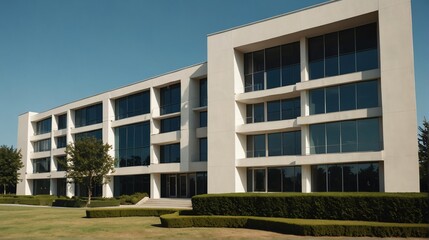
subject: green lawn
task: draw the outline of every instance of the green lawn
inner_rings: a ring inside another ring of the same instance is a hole
[[[161,239],[179,239],[202,238],[214,239],[219,238],[247,239],[252,238],[284,239],[287,236],[271,232],[243,229],[213,228],[194,228],[174,229],[159,227],[160,221],[158,217],[138,217],[116,218],[101,218],[91,219],[85,218],[85,209],[77,209],[23,206],[12,206],[0,205],[0,239],[105,239],[140,239],[144,238]],[[291,239],[302,239],[302,237],[298,237],[290,236]]]

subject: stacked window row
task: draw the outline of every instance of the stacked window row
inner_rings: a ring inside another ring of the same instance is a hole
[[[292,85],[300,81],[300,45],[298,41],[290,44],[269,48],[254,52],[244,54],[244,64],[245,86],[245,92],[255,91],[274,88],[283,86]]]
[[[247,136],[247,158],[260,157],[272,156],[291,155],[301,155],[301,131],[292,131],[290,132],[272,133],[268,134],[250,135]]]
[[[309,90],[309,97],[310,105],[309,103],[310,115],[342,111],[353,110],[367,108],[380,107],[379,94],[379,81],[375,80],[367,81],[324,88]]]
[[[247,168],[247,192],[301,192],[301,166],[295,166],[293,167],[279,167],[257,168]]]
[[[292,99],[287,99],[265,102],[267,103],[250,104],[246,105],[246,123],[254,123],[268,121],[272,121],[294,119],[301,115],[300,98],[294,98]]]

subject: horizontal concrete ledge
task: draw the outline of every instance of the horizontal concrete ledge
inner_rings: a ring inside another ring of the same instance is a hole
[[[358,119],[365,118],[378,117],[382,116],[382,107],[377,107],[375,108],[361,109],[355,110],[335,112],[334,113],[320,114],[313,115],[300,117],[297,118],[297,125],[306,125],[319,123],[340,121]]]

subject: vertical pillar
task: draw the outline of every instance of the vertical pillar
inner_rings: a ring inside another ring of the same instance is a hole
[[[114,189],[114,177],[111,176],[110,178],[111,178],[109,182],[105,184],[103,184],[103,197],[108,198],[109,198],[113,197],[114,193],[113,195]]]
[[[69,198],[73,197],[75,194],[75,184],[70,182],[67,182],[66,185],[66,196]],[[70,181],[70,179],[67,179],[67,181]]]
[[[308,53],[307,55],[306,39],[307,38],[303,37],[300,40],[300,56],[301,74],[301,82],[310,80],[309,79],[308,58],[307,59]]]
[[[302,184],[302,192],[305,193],[310,193],[311,191],[311,165],[303,165],[301,166],[302,172],[301,178]]]
[[[153,199],[158,199],[160,198],[161,186],[161,176],[158,172],[157,174],[151,174],[150,177],[150,197]]]

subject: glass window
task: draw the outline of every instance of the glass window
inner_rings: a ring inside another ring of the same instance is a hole
[[[257,72],[259,73],[254,73],[253,78],[253,91],[255,91],[264,90],[265,86],[264,81],[264,72]]]
[[[200,103],[200,107],[207,106],[207,80],[206,78],[199,80],[199,84],[200,100],[199,98]]]
[[[324,39],[325,43],[325,76],[334,76],[338,75],[339,71],[338,70],[339,65],[338,60],[338,34],[339,33],[335,32],[334,33],[326,34]]]
[[[207,161],[208,157],[207,142],[207,138],[200,138],[199,141],[199,157],[200,155],[199,160],[202,161]]]
[[[52,122],[51,118],[46,118],[48,119],[45,119],[36,123],[36,135],[42,134],[46,133],[51,132],[51,122]]]
[[[342,170],[343,168],[343,186],[344,192],[357,192],[357,177],[358,165],[356,164],[344,164]]]
[[[315,125],[310,125],[310,152],[311,154],[315,154],[326,153],[326,148],[325,150],[326,145],[325,138],[325,124],[313,124]]]
[[[379,192],[379,164],[377,163],[369,163],[365,164],[359,164],[358,177],[358,191],[361,192]]]
[[[266,74],[267,82],[267,89],[276,88],[281,86],[281,75],[280,68],[275,68],[277,69],[273,69],[267,70]]]
[[[326,113],[334,112],[338,112],[339,110],[339,91],[338,86],[333,87],[325,88],[326,100]]]
[[[116,120],[126,118],[143,114],[150,113],[150,91],[148,90],[143,92],[142,92],[123,97],[115,100],[115,114]]]
[[[342,152],[356,152],[357,150],[357,136],[356,125],[356,121],[343,121],[345,122],[341,122],[341,142]]]
[[[51,139],[43,139],[45,140],[41,140],[34,142],[34,152],[38,152],[49,151],[51,150]]]
[[[257,192],[265,192],[266,190],[266,170],[264,169],[254,169],[254,191]]]
[[[176,117],[164,119],[161,120],[161,131],[159,132],[164,133],[174,131],[179,131],[181,126],[181,119],[179,115],[178,117]]]
[[[316,114],[325,113],[325,100],[324,102],[325,96],[324,89],[314,89],[309,92],[309,98],[310,102],[309,106],[310,110],[310,115]]]
[[[271,133],[273,134],[268,134],[268,155],[271,156],[278,156],[282,155],[282,140],[281,133]]]
[[[328,165],[328,191],[331,192],[342,192],[343,181],[342,180],[342,169],[341,165]]]
[[[291,132],[286,132],[282,133],[282,145],[283,155],[301,155],[301,132],[299,131],[295,131]]]
[[[50,193],[50,179],[34,179],[33,182],[33,195],[49,195]]]
[[[118,160],[118,167],[141,166],[150,165],[150,126],[149,121],[140,123],[127,125],[115,128],[115,149],[116,157]]]
[[[56,147],[58,148],[62,148],[66,147],[67,143],[66,136],[60,136],[62,137],[57,137],[56,140]]]
[[[264,122],[265,120],[264,107],[264,103],[258,103],[260,104],[255,104],[253,105],[254,109],[253,108],[254,116],[254,122]]]
[[[62,114],[64,115],[59,115],[58,118],[58,130],[65,129],[67,128],[67,114]]]
[[[267,89],[273,88],[282,86],[281,85],[280,68],[280,47],[274,47],[265,50],[266,65],[267,83]]]
[[[358,138],[358,151],[378,151],[381,149],[380,144],[381,140],[380,133],[380,120],[377,118],[373,118],[369,119],[357,120]]]
[[[344,74],[354,72],[356,71],[355,65],[355,29],[353,28],[351,29],[344,30],[339,32],[339,44],[340,66],[340,74]]]
[[[160,163],[180,163],[180,143],[176,143],[174,144],[164,145],[160,146]]]
[[[338,122],[335,122],[331,123],[327,123],[326,126],[326,133],[327,149],[327,153],[336,153],[340,152],[341,149],[340,148],[341,144],[340,143],[341,136],[340,135],[340,123]]]
[[[102,121],[102,103],[83,108],[76,110],[75,111],[75,126],[77,127],[81,127],[94,124],[101,123]]]
[[[301,114],[300,102],[300,98],[296,98],[292,99],[285,99],[281,101],[281,114],[281,119],[285,120],[290,119],[294,119],[300,116]]]
[[[341,85],[340,88],[340,109],[341,111],[352,110],[356,109],[356,84],[349,84],[345,85]]]
[[[273,121],[280,120],[281,118],[280,104],[280,100],[275,101],[267,102],[267,121]]]
[[[207,194],[207,172],[197,172],[196,174],[197,190],[197,194]]]
[[[75,134],[75,141],[78,141],[84,138],[90,138],[92,137],[97,139],[98,140],[102,141],[102,130],[100,129],[98,130],[91,131],[80,133]]]
[[[377,24],[375,23],[362,26],[356,28],[356,51],[357,71],[361,71],[378,68],[377,33]]]
[[[59,156],[55,158],[56,162],[57,171],[66,171],[66,167],[67,163],[66,156]]]
[[[246,106],[246,123],[253,123],[253,105],[251,104],[247,105]]]
[[[254,156],[254,136],[252,135],[247,135],[246,148],[247,149],[246,153],[246,157],[249,158],[253,158]]]
[[[258,72],[266,70],[265,69],[264,52],[264,50],[260,50],[260,51],[253,52],[253,68],[254,72]]]
[[[299,42],[295,42],[293,43],[287,44],[282,46],[281,48],[282,60],[282,86],[292,85],[295,84],[300,81],[301,75],[300,77],[301,72],[300,65],[300,44]]]
[[[254,157],[264,157],[266,156],[265,139],[265,135],[263,134],[261,135],[254,135]]]
[[[248,168],[247,171],[247,192],[253,192],[253,170],[252,168]]]
[[[326,192],[327,190],[327,182],[326,178],[327,166],[325,165],[315,165],[313,166],[312,167],[312,192]]]
[[[200,112],[199,115],[199,125],[200,129],[202,127],[207,127],[207,111],[203,111],[205,112]]]
[[[325,76],[324,69],[324,37],[322,36],[317,36],[319,37],[315,37],[308,39],[308,49],[309,67],[310,79],[314,79],[321,78]]]
[[[251,53],[248,53],[244,54],[244,73],[245,75],[252,74],[253,72],[253,60],[252,62],[253,54]]]
[[[34,159],[32,160],[33,166],[33,173],[39,173],[50,172],[50,158],[48,157],[46,158]]]
[[[268,168],[268,192],[281,192],[282,190],[282,169],[280,168]]]
[[[131,195],[138,192],[142,193],[144,192],[150,194],[150,174],[143,174],[139,175],[116,176],[114,178],[114,195],[115,197],[123,195]]]
[[[160,114],[163,115],[171,113],[180,112],[181,96],[180,83],[179,83],[167,86],[160,89],[160,111],[161,109]]]
[[[357,109],[378,107],[379,105],[379,98],[378,81],[368,81],[366,82],[362,82],[357,84]]]

